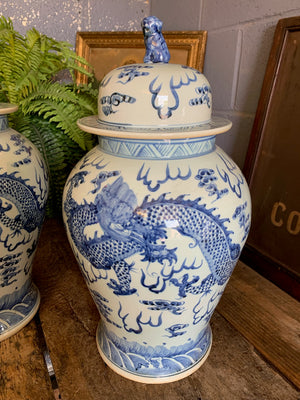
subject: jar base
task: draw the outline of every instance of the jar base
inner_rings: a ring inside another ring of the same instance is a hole
[[[12,336],[18,332],[32,320],[38,310],[40,303],[40,294],[38,288],[32,283],[30,288],[21,300],[10,309],[4,309],[0,310],[0,342]]]
[[[126,378],[140,383],[153,384],[171,383],[187,377],[192,374],[202,366],[208,357],[212,346],[212,335],[210,325],[206,328],[205,332],[197,343],[197,348],[190,350],[184,354],[177,354],[173,356],[152,357],[148,361],[139,354],[133,354],[132,350],[129,354],[124,353],[121,349],[116,347],[116,343],[112,343],[109,339],[106,330],[100,321],[97,329],[96,340],[98,350],[104,362],[116,373]],[[194,361],[184,368],[183,366],[187,359]],[[135,364],[135,370],[143,370],[139,373],[133,371]],[[174,371],[174,365],[178,366],[177,371]],[[180,359],[185,359],[182,364],[179,361]],[[156,362],[157,368],[152,367]],[[149,372],[145,372],[145,365]],[[195,360],[195,354],[199,355]],[[150,368],[147,367],[151,364]]]

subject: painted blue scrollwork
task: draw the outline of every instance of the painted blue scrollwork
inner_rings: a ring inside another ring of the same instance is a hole
[[[165,329],[169,334],[170,335],[165,335],[169,338],[172,338],[184,335],[187,332],[183,330],[183,329],[189,326],[188,324],[175,324]]]
[[[186,260],[185,259],[181,265],[177,263],[171,264],[166,268],[163,265],[159,275],[155,276],[155,278],[151,277],[151,280],[144,271],[140,272],[142,273],[141,282],[142,286],[146,288],[153,293],[160,293],[164,291],[166,287],[167,282],[172,282],[172,278],[175,274],[179,274],[181,272],[185,270],[197,270],[203,265],[203,261],[201,261],[200,266],[196,264],[195,260],[189,265],[186,264]],[[173,253],[176,258],[176,250],[178,249],[173,249]]]
[[[245,240],[250,230],[250,213],[246,213],[247,206],[247,202],[244,203],[236,208],[234,213],[232,217],[234,219],[238,219],[239,225],[244,231],[244,235],[242,239],[243,240]]]
[[[149,75],[149,72],[146,70],[152,68],[152,66],[146,65],[148,66],[143,65],[139,65],[137,64],[135,65],[125,66],[117,68],[121,71],[118,76],[118,83],[120,83],[124,85],[136,78],[138,77],[145,76]]]
[[[244,183],[244,179],[242,175],[235,164],[223,154],[217,152],[217,154],[223,162],[225,167],[221,168],[217,166],[217,168],[219,175],[224,182],[229,184],[229,186],[232,191],[238,198],[242,198],[242,186]]]
[[[1,298],[0,309],[0,334],[11,328],[15,326],[23,320],[27,316],[31,313],[34,306],[36,305],[38,296],[38,291],[34,285],[28,286],[28,283],[25,283],[19,290],[12,293]]]
[[[121,328],[121,326],[115,323],[111,318],[112,308],[108,306],[109,301],[101,295],[101,294],[94,290],[92,290],[92,293],[96,304],[103,318],[108,322],[119,328]]]
[[[195,325],[203,321],[203,320],[207,323],[208,323],[215,309],[215,305],[223,294],[223,289],[219,290],[221,291],[218,291],[212,295],[209,299],[208,303],[204,306],[202,306],[203,297],[201,297],[206,295],[204,294],[202,295],[196,305],[194,306],[193,311],[194,314],[193,319],[193,325]]]
[[[204,104],[206,104],[209,109],[211,106],[211,102],[209,94],[211,93],[211,88],[206,84],[205,84],[201,86],[196,88],[195,91],[198,96],[199,97],[194,98],[189,101],[189,104],[192,106],[196,106]]]
[[[91,157],[91,153],[90,155],[87,156],[87,155],[83,157],[82,163],[80,167],[80,170],[84,170],[85,168],[90,166],[97,169],[97,170],[101,170],[105,168],[107,164],[103,164],[103,158],[95,156],[96,157]]]
[[[154,346],[141,345],[136,342],[121,341],[114,333],[109,331],[103,327],[99,332],[98,340],[104,353],[113,363],[121,368],[136,374],[137,373],[145,374],[147,376],[157,377],[179,372],[187,369],[204,356],[208,349],[211,342],[211,332],[209,328],[204,331],[201,331],[194,341],[190,341],[183,345],[175,345],[168,349],[163,346]]]
[[[1,144],[0,147],[0,152],[9,152],[10,151],[10,147],[9,144],[6,144],[6,145],[5,149]]]
[[[149,310],[158,311],[168,311],[175,315],[181,315],[184,310],[183,305],[186,304],[182,301],[170,300],[159,299],[155,299],[157,300],[140,300],[140,304],[146,305]]]
[[[8,118],[6,114],[2,115],[4,114],[0,115],[0,131],[4,131],[5,130],[9,127]],[[0,144],[0,152],[2,146]]]
[[[218,179],[215,175],[215,173],[213,169],[204,168],[200,169],[199,169],[197,174],[195,177],[195,179],[199,180],[198,186],[200,187],[204,187],[206,191],[207,191],[209,196],[216,196],[215,200],[212,201],[214,202],[222,197],[227,194],[228,194],[228,190],[227,188],[220,190],[218,189],[216,183],[215,185],[215,181]]]
[[[140,334],[143,330],[142,326],[147,325],[151,327],[158,327],[162,325],[162,313],[159,314],[155,321],[153,315],[148,316],[144,317],[143,312],[140,312],[136,318],[136,326],[134,329],[128,322],[127,324],[127,319],[129,319],[129,314],[127,313],[123,314],[122,311],[122,307],[121,302],[118,313],[118,314],[121,319],[122,320],[124,329],[128,332],[133,332],[136,334]]]
[[[5,255],[2,257],[0,257],[0,283],[1,281],[0,287],[5,287],[10,285],[16,281],[15,277],[21,272],[21,269],[17,266],[20,262],[20,258],[22,255],[22,251],[17,253]]]
[[[178,79],[171,75],[168,86],[164,80],[158,76],[151,82],[149,86],[149,90],[152,95],[151,103],[153,107],[157,112],[160,119],[167,119],[171,117],[173,112],[179,107],[179,98],[178,91],[185,86],[189,86],[193,82],[197,82],[197,71],[191,69],[187,70],[183,70],[182,74]],[[178,81],[174,80],[177,79]]]
[[[131,104],[135,102],[137,100],[136,99],[132,97],[125,94],[117,93],[113,93],[109,96],[105,96],[101,97],[100,102],[104,115],[108,116],[109,115],[113,113],[117,112],[116,106],[117,107],[122,103],[127,103]]]
[[[186,174],[182,174],[181,170],[178,166],[177,170],[177,174],[173,176],[171,174],[170,170],[169,165],[166,166],[165,177],[164,179],[158,179],[154,185],[152,184],[152,180],[148,178],[148,177],[150,170],[148,168],[146,172],[144,172],[144,168],[145,164],[144,163],[138,172],[137,179],[137,181],[142,181],[145,186],[147,186],[147,188],[150,192],[154,192],[160,189],[161,185],[169,181],[182,180],[184,181],[189,179],[191,176],[191,172],[190,167]]]

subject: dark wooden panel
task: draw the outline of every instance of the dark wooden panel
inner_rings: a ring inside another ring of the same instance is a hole
[[[300,142],[299,128],[300,124],[300,17],[286,18],[279,21],[276,30],[254,123],[245,165],[244,172],[249,184],[252,197],[253,209],[252,225],[243,257],[246,262],[292,295],[300,297],[300,187],[299,182],[300,160],[299,154]]]

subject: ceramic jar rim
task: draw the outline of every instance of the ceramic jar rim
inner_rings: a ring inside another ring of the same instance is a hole
[[[0,115],[5,115],[10,114],[18,110],[18,105],[9,103],[4,103],[0,102]]]
[[[79,128],[86,132],[102,136],[111,137],[115,137],[133,139],[175,139],[200,137],[213,136],[224,133],[230,129],[232,125],[231,121],[227,119],[219,117],[212,117],[209,122],[191,126],[171,126],[144,128],[132,125],[132,126],[115,125],[104,123],[100,121],[98,115],[94,115],[79,119],[77,122]]]

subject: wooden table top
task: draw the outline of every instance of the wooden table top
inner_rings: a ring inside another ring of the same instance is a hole
[[[299,335],[300,319],[298,303],[283,293],[280,305],[268,303],[269,300],[260,300],[269,307],[266,312],[264,306],[259,306],[257,314],[253,304],[245,301],[247,291],[257,298],[267,293],[271,299],[277,293],[273,286],[247,267],[240,263],[237,267],[218,307],[211,320],[213,343],[211,353],[202,367],[190,376],[178,382],[156,385],[150,385],[133,382],[118,375],[105,365],[98,352],[95,339],[96,330],[99,320],[99,314],[89,293],[67,240],[62,222],[50,219],[45,222],[34,262],[33,278],[41,293],[41,303],[38,315],[24,328],[12,337],[0,343],[0,400],[46,400],[50,399],[77,400],[144,400],[148,399],[189,400],[299,400],[300,366],[300,354]],[[276,323],[278,308],[290,310],[284,318],[278,314],[285,326]],[[262,281],[265,286],[261,290]],[[261,317],[262,323],[256,319]]]

